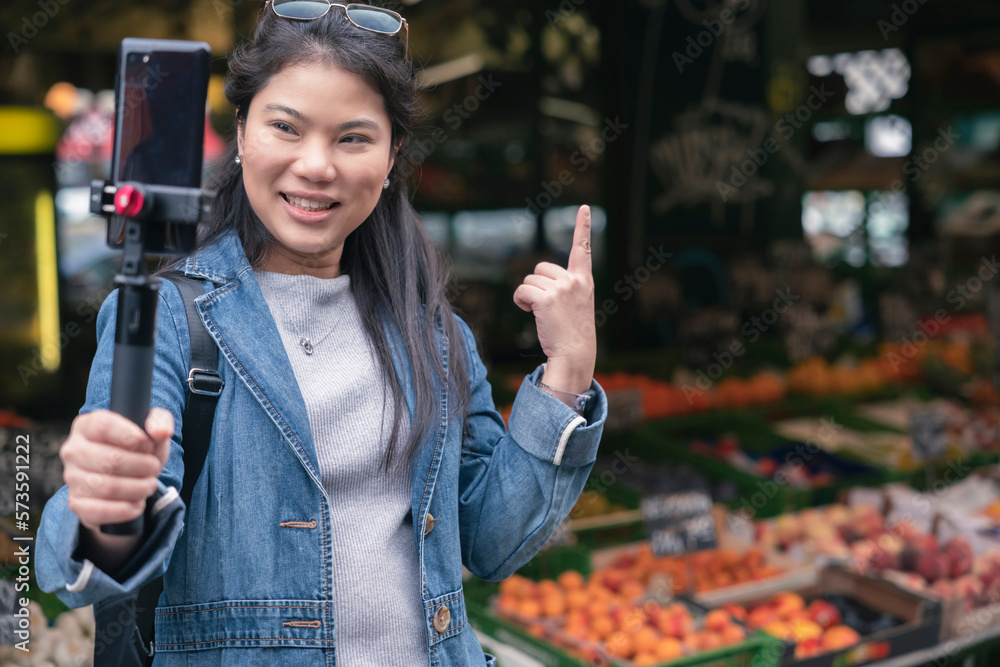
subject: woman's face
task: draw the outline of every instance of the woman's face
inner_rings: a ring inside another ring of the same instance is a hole
[[[245,125],[237,130],[245,190],[252,208],[275,240],[264,270],[292,274],[308,274],[325,278],[338,277],[344,239],[369,217],[383,191],[383,183],[392,168],[391,125],[380,94],[366,81],[335,66],[320,64],[291,65],[276,73],[251,101]]]

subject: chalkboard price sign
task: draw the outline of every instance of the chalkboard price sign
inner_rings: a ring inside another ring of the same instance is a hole
[[[712,501],[708,494],[698,491],[687,491],[678,493],[650,496],[642,499],[641,510],[654,554],[658,556],[665,556],[713,548],[717,545],[716,527],[714,518],[711,513]]]
[[[912,442],[912,449],[914,458],[921,461],[932,461],[938,459],[946,452],[946,418],[942,413],[932,411],[911,412],[910,421],[910,427]]]

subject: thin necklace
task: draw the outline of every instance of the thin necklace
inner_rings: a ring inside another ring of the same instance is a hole
[[[335,324],[324,336],[314,343],[309,338],[304,336],[300,338],[300,344],[307,355],[312,355],[315,347],[323,341],[331,332],[337,328]]]

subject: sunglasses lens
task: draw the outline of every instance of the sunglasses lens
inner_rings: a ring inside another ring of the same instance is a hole
[[[402,24],[399,18],[394,15],[378,9],[360,5],[350,5],[347,9],[347,15],[353,22],[360,26],[373,31],[389,34],[393,34],[401,28]]]
[[[273,8],[276,14],[285,18],[298,19],[314,19],[324,15],[328,11],[330,6],[328,2],[312,0],[273,0]]]

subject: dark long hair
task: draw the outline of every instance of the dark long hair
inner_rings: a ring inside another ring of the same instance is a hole
[[[340,269],[351,276],[350,284],[367,334],[392,392],[395,416],[383,467],[386,471],[401,454],[410,462],[424,432],[435,422],[437,405],[433,379],[447,379],[452,395],[450,416],[464,415],[471,400],[465,346],[446,294],[447,273],[410,202],[407,179],[415,158],[409,143],[418,120],[417,89],[412,66],[406,59],[401,39],[359,29],[344,19],[343,11],[334,8],[320,19],[302,22],[278,18],[266,7],[250,41],[237,47],[231,57],[225,85],[226,98],[235,106],[238,127],[245,124],[251,100],[282,68],[303,63],[331,64],[365,79],[380,92],[392,126],[392,146],[402,143],[389,176],[390,184],[365,222],[345,239]],[[199,249],[212,243],[231,228],[237,232],[250,262],[255,268],[265,263],[274,239],[256,215],[246,195],[240,166],[234,163],[238,145],[233,139],[206,186],[216,191],[212,222],[197,244]],[[390,346],[382,326],[387,323],[401,335],[415,387],[415,415],[403,452],[399,451],[401,420],[407,409],[402,381],[395,372]],[[447,369],[443,367],[435,335],[435,321],[441,321],[449,348]],[[179,267],[178,260],[156,273]]]

